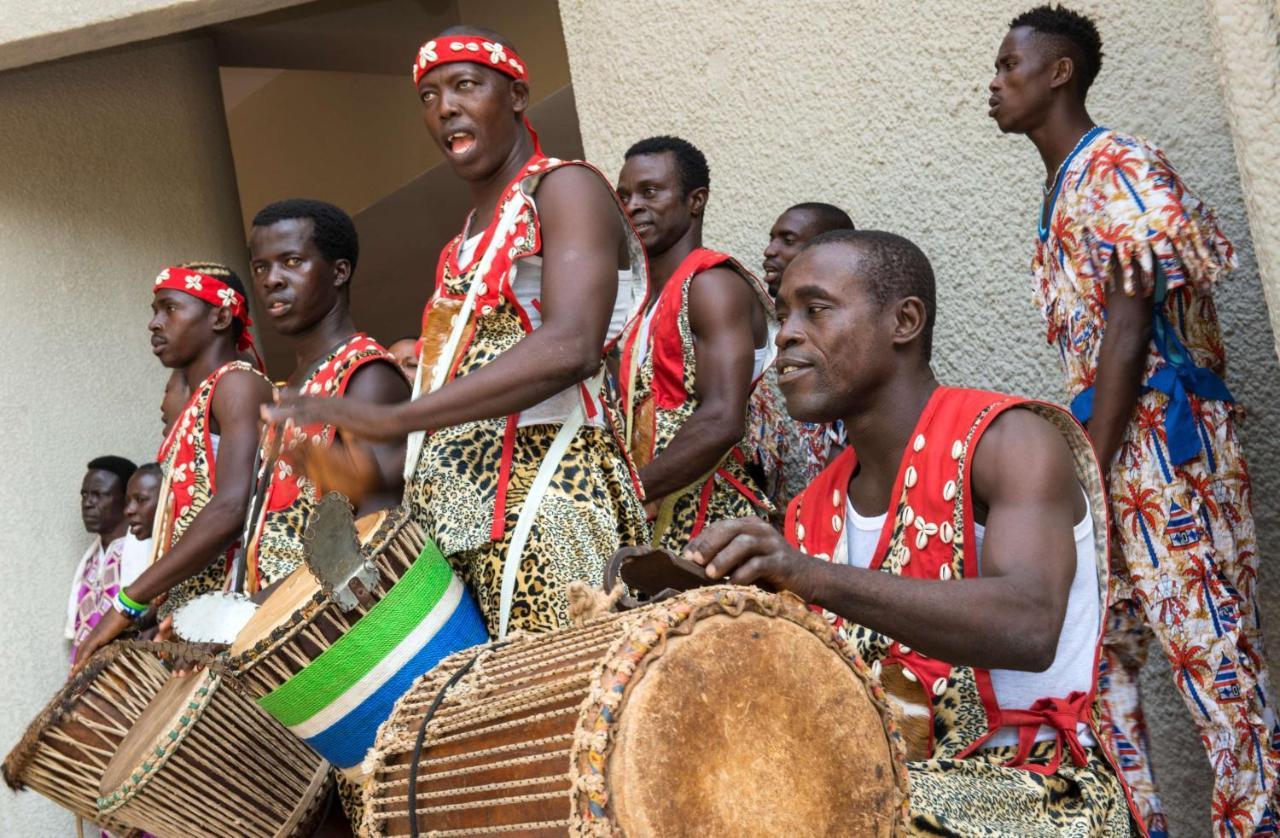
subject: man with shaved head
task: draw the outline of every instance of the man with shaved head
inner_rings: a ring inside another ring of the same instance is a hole
[[[1123,763],[1152,835],[1164,834],[1165,822],[1151,769],[1138,679],[1152,636],[1158,639],[1215,770],[1213,820],[1219,836],[1277,831],[1275,790],[1280,779],[1280,728],[1276,725],[1256,598],[1258,564],[1249,475],[1236,430],[1237,410],[1225,379],[1225,351],[1214,303],[1214,287],[1237,261],[1211,210],[1186,186],[1161,150],[1142,139],[1095,124],[1086,107],[1086,96],[1102,65],[1101,37],[1092,19],[1062,7],[1039,6],[1015,18],[999,46],[988,111],[1002,132],[1027,135],[1039,152],[1046,170],[1033,265],[1035,296],[1063,368],[1072,411],[1085,425],[1110,482],[1115,573],[1103,666],[1103,699]]]
[[[1082,428],[1062,408],[1001,394],[939,384],[929,364],[936,304],[934,274],[925,254],[903,237],[878,231],[836,231],[815,237],[784,272],[779,292],[779,382],[792,416],[808,422],[845,421],[850,445],[787,508],[784,535],[754,517],[718,522],[693,539],[684,555],[712,579],[789,591],[822,609],[884,683],[902,686],[889,694],[907,728],[910,835],[1130,835],[1133,828],[1123,782],[1105,751],[1095,719],[1096,666],[1106,595],[1106,515],[1100,472]]]

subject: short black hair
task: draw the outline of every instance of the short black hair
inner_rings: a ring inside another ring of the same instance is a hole
[[[180,267],[207,275],[221,281],[240,294],[244,298],[247,310],[250,298],[243,283],[237,274],[230,268],[220,263],[212,262],[188,262],[180,265]],[[244,322],[238,317],[232,319],[231,336],[234,343],[238,344],[245,328]]]
[[[253,216],[252,227],[267,227],[284,220],[309,219],[313,222],[312,238],[323,257],[331,263],[341,260],[349,261],[351,277],[354,277],[359,254],[358,234],[352,218],[345,211],[333,204],[316,199],[292,198],[271,203]]]
[[[926,320],[920,337],[925,361],[931,360],[933,334],[936,317],[936,280],[931,264],[921,249],[911,241],[897,234],[875,230],[837,230],[820,234],[809,241],[804,250],[828,244],[843,244],[856,248],[865,259],[863,276],[868,281],[873,299],[881,311],[888,305],[909,297],[917,297],[924,303]]]
[[[138,466],[133,475],[133,476],[144,475],[149,475],[153,476],[158,480],[163,480],[163,474],[161,466],[156,462],[148,462]]]
[[[1087,16],[1060,5],[1052,6],[1046,4],[1031,9],[1015,17],[1010,24],[1010,29],[1027,27],[1042,35],[1058,40],[1066,49],[1067,54],[1077,65],[1079,84],[1077,88],[1082,101],[1101,68],[1103,56],[1101,36],[1094,21]]]
[[[668,135],[648,137],[633,144],[625,153],[624,160],[628,160],[635,156],[667,153],[671,153],[675,158],[683,192],[686,196],[695,189],[702,188],[709,189],[710,182],[709,169],[705,156],[695,145],[681,138]]]
[[[131,460],[117,455],[103,455],[89,461],[86,467],[87,471],[99,470],[111,473],[117,476],[120,480],[121,492],[123,493],[125,484],[138,468]]]
[[[850,216],[843,210],[829,203],[817,202],[802,202],[789,207],[785,212],[802,211],[810,213],[816,217],[819,227],[818,234],[836,230],[854,230],[855,226]]]

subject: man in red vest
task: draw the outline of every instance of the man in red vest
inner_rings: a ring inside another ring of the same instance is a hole
[[[627,151],[616,189],[648,255],[651,286],[646,314],[624,334],[621,379],[628,442],[654,523],[653,544],[678,552],[710,521],[766,512],[772,508],[763,490],[763,472],[747,437],[749,401],[772,357],[773,308],[766,285],[729,256],[702,246],[702,223],[709,195],[709,170],[703,153],[683,138],[664,136],[641,140]]]
[[[936,294],[932,268],[922,252],[903,237],[876,231],[839,231],[817,236],[784,272],[779,295],[779,382],[791,414],[804,422],[844,420],[850,445],[787,509],[785,537],[755,518],[719,522],[691,541],[684,557],[704,566],[708,577],[740,584],[760,583],[794,593],[824,610],[883,682],[908,688],[891,695],[906,707],[903,717],[929,720],[909,750],[911,828],[917,833],[974,835],[1087,834],[1127,835],[1132,827],[1125,785],[1114,768],[1095,718],[1096,670],[1106,593],[1106,509],[1098,466],[1080,426],[1061,408],[995,393],[940,385],[929,366]]]

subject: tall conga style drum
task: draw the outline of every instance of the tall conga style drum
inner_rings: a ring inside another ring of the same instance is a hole
[[[98,815],[98,788],[108,764],[149,701],[160,691],[169,674],[151,648],[123,640],[100,650],[61,690],[36,718],[2,764],[5,780],[13,790],[29,787],[81,817],[115,830],[122,825]]]
[[[908,786],[901,741],[879,686],[850,646],[822,619],[793,598],[740,587],[715,585],[631,611],[598,617],[559,632],[526,636],[453,655],[421,680],[398,704],[371,753],[364,828],[374,836],[428,835],[445,836],[482,834],[676,836],[741,835],[897,835],[905,822]]]
[[[98,811],[107,818],[162,838],[308,836],[323,811],[331,784],[329,765],[236,690],[226,684],[218,666],[214,666],[183,675],[172,675],[134,724],[107,767],[99,786]]]
[[[369,591],[371,605],[360,604],[346,613],[326,594],[306,566],[299,568],[265,601],[231,646],[228,670],[267,711],[352,780],[362,776],[362,763],[379,726],[412,683],[450,653],[489,640],[482,616],[469,592],[437,549],[408,515],[397,510],[371,535],[364,547],[378,570],[378,583]]]

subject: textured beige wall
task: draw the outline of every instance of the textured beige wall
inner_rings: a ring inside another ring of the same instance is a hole
[[[0,20],[0,69],[7,69],[194,29],[199,27],[299,4],[307,0],[95,0],[6,0]]]
[[[141,461],[154,457],[160,434],[158,406],[165,375],[150,353],[147,338],[151,280],[161,267],[176,260],[216,258],[242,264],[244,245],[214,57],[207,41],[177,38],[0,74],[0,332],[10,350],[0,373],[0,589],[6,592],[0,659],[0,745],[5,753],[65,678],[68,652],[61,635],[71,575],[87,541],[78,517],[77,493],[87,459],[102,453],[119,453]],[[73,836],[71,818],[31,791],[15,795],[0,788],[0,836]]]
[[[1280,5],[1271,0],[1209,0],[1212,28],[1229,120],[1233,131],[1237,163],[1240,170],[1261,278],[1270,308],[1272,331],[1280,331],[1280,18]]]
[[[878,0],[795,0],[786,4],[752,0],[729,5],[653,0],[641,12],[624,0],[560,0],[584,147],[589,158],[614,174],[629,143],[650,134],[677,133],[698,144],[708,155],[713,181],[706,240],[757,266],[769,226],[779,211],[801,200],[826,200],[846,207],[859,225],[901,232],[918,242],[934,261],[940,285],[936,364],[944,380],[1061,399],[1061,377],[1031,299],[1029,268],[1043,168],[1031,144],[1022,137],[1001,137],[985,113],[994,53],[1011,17],[1033,2],[941,0],[917,6]],[[1280,383],[1204,6],[1199,0],[1172,0],[1161,7],[1159,34],[1152,34],[1149,5],[1088,0],[1074,4],[1097,16],[1107,57],[1091,98],[1092,113],[1103,123],[1146,136],[1164,146],[1189,183],[1213,204],[1240,251],[1241,271],[1219,294],[1230,361],[1229,383],[1251,410],[1244,439],[1255,471],[1256,506],[1262,535],[1264,617],[1275,650],[1280,621],[1280,580],[1268,564],[1280,548]],[[1152,665],[1146,677],[1157,764],[1176,836],[1208,835],[1210,770],[1162,665]]]

